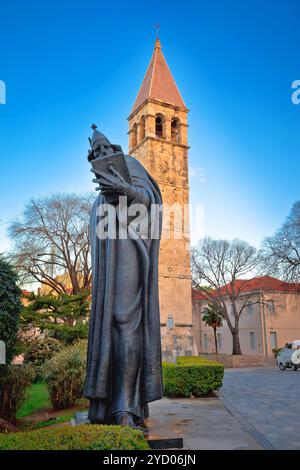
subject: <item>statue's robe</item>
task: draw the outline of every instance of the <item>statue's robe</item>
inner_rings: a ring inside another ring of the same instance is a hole
[[[96,227],[99,220],[99,206],[105,203],[105,197],[100,193],[95,203],[91,216],[90,230],[92,258],[92,298],[88,345],[87,371],[84,394],[90,401],[89,418],[92,423],[110,423],[115,412],[123,411],[131,413],[136,423],[141,422],[148,416],[148,403],[162,398],[161,346],[158,289],[158,262],[161,225],[161,211],[150,212],[151,203],[161,208],[162,200],[158,185],[135,158],[125,155],[137,196],[127,204],[140,203],[147,205],[146,217],[150,228],[154,226],[157,238],[144,239],[140,236],[135,239],[99,239],[96,234]]]

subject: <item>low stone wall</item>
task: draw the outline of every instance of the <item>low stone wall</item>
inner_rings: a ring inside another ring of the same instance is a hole
[[[276,361],[275,358],[267,358],[262,356],[252,355],[233,355],[235,356],[230,355],[220,354],[217,357],[216,354],[208,354],[200,353],[199,356],[206,357],[210,359],[219,361],[223,364],[225,368],[233,368],[254,367],[258,367],[276,365]]]

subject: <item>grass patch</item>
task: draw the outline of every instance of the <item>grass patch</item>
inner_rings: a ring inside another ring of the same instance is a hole
[[[30,415],[34,412],[42,409],[46,409],[51,407],[51,403],[49,399],[49,395],[46,383],[36,383],[31,386],[28,390],[26,399],[24,403],[20,409],[17,414],[17,419],[19,419]]]
[[[74,418],[74,410],[71,410],[73,411],[65,414],[66,415],[61,415],[55,418],[50,419],[42,421],[39,421],[31,425],[30,428],[32,430],[38,429],[49,426],[57,424],[59,424],[71,421],[72,418]]]
[[[61,410],[54,410],[50,401],[47,384],[43,383],[35,383],[28,390],[26,399],[23,405],[20,409],[17,415],[19,429],[23,431],[35,430],[53,425],[64,423],[69,421],[73,418],[76,411],[87,409],[89,405],[88,400],[83,398],[76,400],[76,405],[69,409]]]

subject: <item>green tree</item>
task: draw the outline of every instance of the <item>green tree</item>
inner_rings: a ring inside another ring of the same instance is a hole
[[[220,310],[217,305],[213,304],[209,304],[208,306],[204,308],[203,312],[204,312],[202,319],[208,327],[209,326],[213,328],[214,335],[215,347],[216,354],[218,354],[217,333],[217,328],[220,328],[222,325],[222,318]]]
[[[0,255],[0,340],[4,341],[6,348],[6,362],[10,363],[16,351],[16,344],[18,328],[19,317],[22,307],[20,299],[21,297],[21,291],[17,284],[18,277],[11,265]]]
[[[35,334],[37,331],[43,333],[47,336],[54,338],[65,344],[73,344],[76,340],[87,338],[88,330],[88,325],[89,303],[88,298],[89,292],[71,295],[65,294],[58,296],[47,295],[45,296],[36,295],[31,292],[27,297],[29,304],[22,309],[20,320],[21,331],[27,335],[31,333]]]
[[[0,417],[3,429],[9,429],[9,424],[6,428],[6,422],[14,423],[16,419],[16,414],[17,410],[25,399],[26,389],[30,384],[34,376],[34,372],[30,366],[18,365],[10,364],[16,352],[16,348],[19,319],[22,306],[20,301],[21,291],[17,284],[18,278],[11,265],[0,255],[0,340],[4,341],[6,348],[6,364],[0,365]]]

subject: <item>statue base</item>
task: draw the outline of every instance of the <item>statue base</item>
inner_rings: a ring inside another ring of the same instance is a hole
[[[88,411],[85,411],[81,412],[76,412],[73,419],[71,419],[71,423],[73,427],[74,426],[84,424],[90,424],[90,420],[88,418]]]
[[[170,438],[162,437],[160,439],[159,435],[154,437],[150,433],[147,437],[146,435],[146,440],[150,448],[154,450],[176,449],[182,449],[183,447],[183,438],[181,437],[177,438],[169,437]]]

